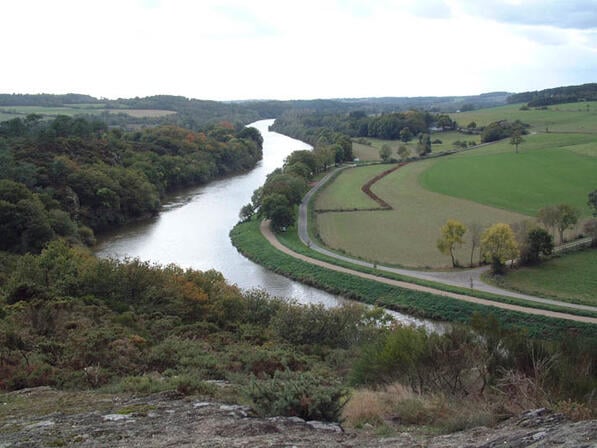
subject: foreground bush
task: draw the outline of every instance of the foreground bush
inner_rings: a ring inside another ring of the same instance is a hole
[[[275,416],[279,415],[296,416],[307,420],[338,421],[345,401],[346,391],[339,379],[319,376],[309,372],[298,372],[284,371],[275,373],[271,378],[264,380],[253,379],[243,390],[244,394],[254,405],[256,411],[263,416]]]

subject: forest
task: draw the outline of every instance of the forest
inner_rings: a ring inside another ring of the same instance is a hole
[[[0,249],[15,253],[38,252],[53,238],[62,237],[78,242],[93,244],[93,233],[156,214],[165,194],[179,188],[204,184],[216,178],[245,171],[255,166],[262,156],[262,137],[254,128],[236,128],[228,123],[212,126],[201,132],[197,132],[171,125],[154,127],[128,132],[118,128],[110,129],[102,121],[59,116],[52,120],[42,120],[39,115],[32,114],[24,118],[16,118],[0,123],[0,220],[3,238],[0,243]]]

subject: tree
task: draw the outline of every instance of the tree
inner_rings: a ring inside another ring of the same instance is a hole
[[[539,262],[541,255],[550,256],[554,248],[553,238],[544,228],[536,228],[529,231],[527,235],[526,250],[525,258],[524,262],[531,264]]]
[[[241,222],[246,222],[250,220],[253,216],[255,213],[255,208],[253,204],[252,203],[248,203],[242,207],[239,213],[239,218]]]
[[[412,139],[413,135],[411,131],[408,127],[404,127],[400,132],[400,140],[406,143]]]
[[[385,144],[384,143],[379,151],[380,158],[381,158],[383,162],[387,162],[390,159],[391,155],[391,149],[389,145]]]
[[[564,231],[572,227],[577,223],[580,216],[580,211],[577,209],[567,204],[559,204],[557,205],[548,206],[541,209],[538,214],[538,220],[555,233],[555,229],[558,231],[560,244],[564,242]]]
[[[580,216],[580,211],[577,209],[567,204],[560,204],[556,206],[557,213],[557,217],[556,226],[558,230],[559,234],[559,238],[560,244],[564,242],[564,231],[575,226],[577,223]]]
[[[519,250],[513,230],[508,224],[501,223],[497,223],[488,228],[481,236],[481,242],[484,259],[492,264],[492,270],[494,274],[500,274],[504,273],[505,264],[509,260],[515,259],[519,254]]]
[[[406,159],[409,155],[410,153],[408,149],[405,145],[400,145],[398,149],[398,154],[401,158],[402,159]]]
[[[480,245],[480,240],[483,228],[479,222],[474,222],[470,224],[469,223],[468,228],[470,236],[471,247],[470,258],[470,266],[473,267],[473,258],[476,247],[477,249]]]
[[[513,131],[510,141],[510,144],[515,146],[516,153],[518,153],[518,145],[525,141],[522,137],[521,132],[519,129],[517,129]]]
[[[437,247],[442,254],[451,256],[452,266],[456,267],[458,264],[454,254],[454,250],[457,246],[461,246],[463,243],[463,236],[466,231],[466,226],[459,221],[450,219],[441,227],[441,238],[437,240]]]
[[[593,210],[593,216],[597,216],[597,189],[589,193],[588,198],[588,204]]]

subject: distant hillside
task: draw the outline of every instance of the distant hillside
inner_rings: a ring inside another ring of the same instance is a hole
[[[512,95],[507,99],[508,103],[521,103],[526,102],[529,107],[538,107],[556,104],[568,103],[582,101],[593,101],[597,100],[597,83],[588,83],[588,84],[560,87],[536,91],[525,92]]]
[[[140,98],[121,98],[114,100],[100,99],[87,95],[71,93],[63,95],[39,94],[0,94],[0,121],[34,113],[52,117],[59,115],[92,115],[111,126],[147,126],[162,124],[172,124],[196,130],[225,121],[237,124],[247,124],[258,119],[269,118],[277,118],[287,111],[313,112],[323,114],[344,114],[356,111],[372,114],[386,113],[416,109],[434,112],[446,112],[467,111],[507,104],[508,92],[494,92],[471,96],[421,97],[348,98],[332,99],[290,100],[285,101],[273,100],[260,100],[221,102],[186,98],[181,96],[159,95]],[[176,114],[158,113],[127,113],[126,111],[170,111]]]

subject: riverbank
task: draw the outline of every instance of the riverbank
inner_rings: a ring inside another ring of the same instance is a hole
[[[412,291],[401,287],[363,278],[344,272],[333,271],[324,267],[315,265],[282,252],[271,245],[260,231],[260,223],[256,220],[239,224],[231,231],[230,236],[235,247],[245,256],[269,269],[298,281],[368,304],[380,306],[408,314],[430,319],[464,323],[468,323],[475,313],[483,315],[493,314],[504,326],[526,328],[530,336],[549,338],[563,336],[572,329],[587,336],[594,336],[594,324],[568,321],[557,318],[531,314],[519,311],[503,309],[479,303],[471,303],[425,291]]]

